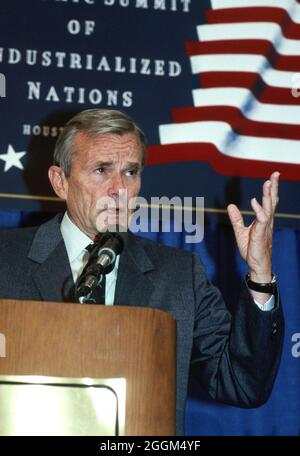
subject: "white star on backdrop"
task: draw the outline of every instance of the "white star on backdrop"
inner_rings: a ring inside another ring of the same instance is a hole
[[[26,151],[18,152],[15,151],[12,145],[8,145],[7,153],[5,154],[0,154],[0,160],[1,160],[5,161],[4,172],[7,172],[10,168],[15,167],[20,169],[23,170],[24,168],[21,162],[21,158],[26,154]]]

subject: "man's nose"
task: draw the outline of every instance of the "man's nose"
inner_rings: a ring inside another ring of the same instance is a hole
[[[109,182],[108,195],[115,198],[117,196],[119,196],[119,191],[125,188],[122,174],[118,173],[116,173],[111,177],[111,181]]]

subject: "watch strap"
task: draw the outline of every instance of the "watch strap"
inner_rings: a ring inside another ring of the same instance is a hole
[[[277,286],[275,273],[274,275],[272,272],[272,277],[271,282],[265,283],[261,283],[255,282],[250,279],[250,277],[249,272],[246,276],[246,282],[249,289],[255,291],[263,293],[274,294],[276,293]]]

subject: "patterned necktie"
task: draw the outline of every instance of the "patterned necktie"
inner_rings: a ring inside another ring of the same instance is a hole
[[[100,283],[96,286],[88,300],[87,299],[86,303],[97,304],[105,304],[105,295],[106,277],[104,274],[102,277],[101,283]],[[86,249],[90,254],[94,248],[94,244],[89,244],[86,248]]]

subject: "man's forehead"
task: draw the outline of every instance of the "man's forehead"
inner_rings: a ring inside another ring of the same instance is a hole
[[[82,130],[75,135],[74,152],[74,156],[82,155],[88,162],[101,160],[107,162],[119,161],[120,159],[136,163],[142,161],[142,146],[138,137],[133,133],[129,132],[122,135],[111,133],[107,133],[96,136],[93,136]]]
[[[135,147],[141,148],[141,143],[139,139],[135,133],[131,132],[127,132],[123,134],[113,133],[107,133],[96,135],[97,134],[92,134],[87,131],[79,131],[75,136],[75,145],[78,147],[82,146],[86,148],[87,147],[103,147],[103,149],[108,148],[122,146]]]

